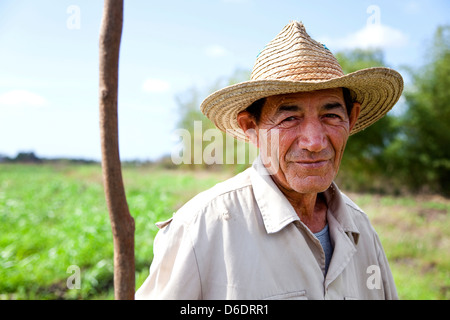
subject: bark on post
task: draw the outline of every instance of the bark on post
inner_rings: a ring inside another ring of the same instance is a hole
[[[135,285],[134,231],[135,232],[134,220],[130,214],[126,199],[122,176],[118,140],[118,74],[119,54],[123,20],[123,0],[105,0],[100,34],[99,49],[100,54],[99,91],[100,130],[102,157],[102,166],[105,195],[110,217],[114,244],[114,284],[115,300],[129,300],[134,299]]]

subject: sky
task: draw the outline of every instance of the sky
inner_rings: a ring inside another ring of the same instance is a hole
[[[207,97],[206,89],[218,80],[229,77],[237,70],[251,70],[258,52],[292,20],[302,21],[311,37],[325,44],[334,53],[344,50],[359,48],[379,48],[383,50],[386,66],[402,71],[403,66],[417,68],[423,65],[435,30],[440,25],[449,24],[450,1],[446,0],[318,0],[314,1],[292,0],[168,0],[160,1],[124,0],[124,18],[119,67],[119,135],[120,155],[122,160],[155,160],[170,154],[181,138],[175,134],[179,115],[176,97],[196,89]],[[101,160],[98,106],[99,33],[103,8],[103,0],[0,0],[0,155],[13,157],[19,152],[34,152],[38,157],[49,158],[63,157]]]

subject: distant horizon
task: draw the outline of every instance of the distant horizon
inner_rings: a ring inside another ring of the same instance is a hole
[[[56,156],[58,155],[48,157],[42,156],[33,151],[19,151],[16,155],[12,156],[7,155],[0,153],[0,163],[5,162],[5,160],[15,162],[22,162],[19,160],[15,160],[18,158],[22,155],[22,156],[27,155],[34,155],[37,160],[48,161],[65,161],[63,160],[72,161],[88,162],[97,163],[101,163],[103,159],[96,159],[84,157],[78,157]],[[123,163],[135,162],[142,163],[156,163],[161,161],[165,159],[170,159],[170,154],[162,155],[159,159],[121,159],[122,164]],[[25,159],[23,162],[27,162]]]

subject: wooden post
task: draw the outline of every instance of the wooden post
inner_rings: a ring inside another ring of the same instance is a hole
[[[105,195],[110,217],[114,244],[114,284],[115,300],[129,300],[134,299],[135,289],[134,234],[135,230],[134,220],[129,212],[122,177],[118,141],[118,112],[117,108],[118,100],[118,74],[119,54],[123,20],[123,0],[105,0],[100,34],[99,49],[100,66],[99,79],[99,97],[100,127],[102,158],[102,166]]]

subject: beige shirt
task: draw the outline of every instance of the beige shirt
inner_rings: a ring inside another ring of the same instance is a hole
[[[324,275],[325,255],[319,240],[299,219],[294,209],[272,180],[258,158],[252,167],[232,178],[196,196],[179,210],[170,221],[157,225],[161,228],[154,241],[154,258],[150,268],[150,275],[136,293],[136,299],[359,299],[397,299],[396,288],[380,241],[365,213],[348,198],[340,192],[334,182],[324,194],[328,205],[327,217],[330,235],[334,249],[328,272]]]

